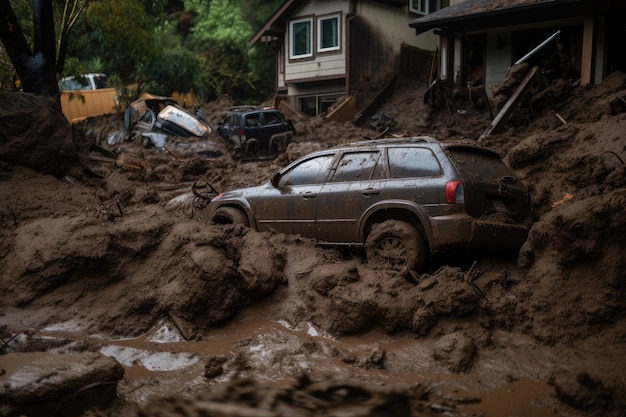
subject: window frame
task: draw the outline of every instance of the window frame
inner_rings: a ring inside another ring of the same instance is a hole
[[[414,146],[393,146],[386,149],[387,154],[388,172],[388,179],[395,180],[401,180],[409,178],[415,179],[434,178],[438,178],[444,176],[444,171],[441,162],[434,151],[428,147]],[[421,173],[419,167],[414,169],[409,165],[398,164],[398,160],[404,162],[409,160],[423,162],[424,157],[428,157],[429,162],[435,162],[429,166],[422,165]],[[394,152],[412,152],[414,155],[400,155],[394,157]],[[418,158],[409,158],[412,156],[418,156]],[[438,169],[436,170],[432,169],[435,165]],[[417,152],[423,155],[417,155]]]
[[[441,9],[446,6],[444,1],[440,0],[433,0],[437,3],[434,10],[430,10],[430,4],[432,0],[409,0],[409,12],[422,15],[427,15]],[[422,7],[422,3],[424,3],[424,10]],[[417,7],[414,6],[417,2]]]
[[[332,170],[332,174],[327,178],[327,183],[351,183],[363,181],[370,181],[373,179],[381,179],[381,169],[382,153],[380,149],[375,150],[364,150],[343,152],[337,161],[337,163]],[[362,158],[361,165],[366,165],[359,170],[354,169],[352,165],[357,162],[359,157]],[[351,175],[358,171],[359,173],[364,172],[369,174],[365,177],[359,177],[360,174],[356,175]]]
[[[312,156],[312,157],[302,161],[296,165],[281,173],[278,182],[277,188],[293,187],[317,185],[323,185],[327,180],[332,169],[336,155],[332,153],[324,154]],[[294,183],[290,182],[294,175],[294,171],[303,169],[303,165],[307,165],[307,170],[318,173],[318,177],[313,181],[298,182]],[[323,164],[312,170],[308,165],[315,162]]]
[[[332,14],[324,15],[316,17],[317,25],[317,32],[316,36],[317,42],[317,52],[322,53],[333,52],[341,50],[341,15],[338,13],[334,13]],[[323,47],[322,39],[324,32],[322,29],[322,23],[325,21],[333,20],[333,19],[337,21],[336,28],[336,45],[329,47]]]
[[[314,56],[313,52],[314,48],[313,41],[315,35],[314,32],[313,17],[309,16],[292,20],[289,23],[289,59],[294,60],[311,58]],[[295,43],[296,39],[294,26],[301,23],[308,23],[309,27],[308,40],[308,53],[299,54],[295,55]]]

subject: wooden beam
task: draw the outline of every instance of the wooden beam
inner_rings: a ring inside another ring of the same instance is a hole
[[[531,81],[535,76],[540,67],[534,65],[521,82],[500,111],[493,120],[489,128],[482,134],[478,140],[479,143],[483,138],[488,136],[492,133],[497,133],[500,127],[502,122],[506,121],[506,120],[515,107],[515,105],[524,95],[525,91],[530,84]]]
[[[593,51],[594,41],[594,15],[586,15],[584,19],[583,32],[583,39],[581,63],[581,85],[587,85],[591,84],[593,79],[594,57]]]

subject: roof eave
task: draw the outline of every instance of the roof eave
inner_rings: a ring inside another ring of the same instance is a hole
[[[253,46],[264,37],[270,36],[275,37],[279,36],[280,37],[284,35],[284,30],[277,30],[278,27],[284,27],[282,20],[292,13],[294,9],[300,5],[301,1],[297,0],[286,0],[266,22],[263,26],[249,41],[249,47]]]
[[[415,29],[417,35],[433,29],[456,30],[474,30],[487,29],[497,27],[501,27],[503,21],[507,21],[507,26],[513,26],[527,22],[532,17],[536,17],[536,12],[541,11],[541,20],[544,21],[570,17],[577,14],[579,10],[571,7],[564,9],[560,6],[570,3],[582,3],[582,0],[552,0],[549,2],[540,2],[505,8],[501,8],[488,11],[435,19],[429,19],[432,15],[426,17],[426,21],[421,23],[419,18],[409,24],[409,26]]]

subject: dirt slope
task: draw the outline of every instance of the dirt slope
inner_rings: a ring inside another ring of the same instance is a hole
[[[534,225],[520,254],[465,253],[436,257],[433,266],[414,284],[401,277],[382,275],[366,267],[362,254],[315,248],[312,242],[298,237],[260,233],[237,226],[214,227],[199,221],[203,200],[190,193],[192,183],[210,183],[219,190],[259,184],[267,180],[275,170],[311,150],[373,136],[373,131],[325,122],[322,118],[297,121],[298,140],[277,160],[240,163],[222,155],[222,142],[214,135],[205,142],[181,139],[170,143],[170,152],[161,152],[137,141],[108,146],[106,136],[122,128],[119,115],[89,119],[73,127],[72,144],[68,146],[69,128],[57,113],[37,110],[50,105],[26,95],[2,92],[0,140],[0,298],[3,339],[58,323],[71,323],[80,334],[125,337],[144,335],[163,317],[174,321],[187,340],[203,341],[208,330],[227,324],[245,309],[264,300],[271,300],[270,319],[287,323],[292,330],[311,326],[335,339],[381,331],[400,347],[405,339],[420,341],[433,350],[424,364],[416,364],[413,357],[372,350],[370,357],[357,357],[298,342],[308,360],[317,355],[340,356],[347,369],[382,368],[407,380],[422,371],[468,374],[487,386],[489,358],[518,352],[503,334],[530,338],[533,351],[554,357],[542,371],[523,371],[511,365],[491,381],[531,376],[552,385],[560,415],[621,415],[626,406],[626,319],[626,265],[625,188],[626,115],[609,104],[625,96],[626,74],[615,73],[599,86],[577,87],[558,111],[565,124],[549,108],[529,123],[483,139],[481,143],[500,152],[532,190]],[[442,140],[476,141],[489,123],[488,111],[464,103],[434,111],[423,104],[423,84],[401,78],[394,95],[381,110],[389,110],[398,122],[397,135],[429,134]],[[125,153],[146,163],[142,170],[128,170],[88,157],[92,144]],[[243,368],[237,354],[216,360],[227,368],[247,369],[250,378],[266,379],[260,364],[249,360]],[[112,411],[112,415],[133,415],[130,393]],[[4,347],[9,352],[38,349],[31,339]],[[297,376],[300,368],[284,366],[271,380]],[[203,107],[214,124],[223,108],[216,102]],[[424,407],[406,403],[403,415],[419,415]],[[97,341],[67,349],[99,350]],[[530,369],[533,355],[517,357]],[[310,388],[308,381],[301,381],[291,389]],[[372,373],[370,379],[382,382],[385,377]],[[14,143],[31,144],[21,152]],[[380,398],[380,392],[366,388],[374,398]],[[157,415],[155,409],[146,409],[143,415]],[[202,357],[209,368],[212,358]]]

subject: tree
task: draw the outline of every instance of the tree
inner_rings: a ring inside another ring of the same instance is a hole
[[[65,0],[61,19],[60,30],[60,35],[57,50],[57,74],[62,74],[64,69],[67,50],[68,40],[72,29],[76,23],[79,17],[88,5],[90,0]]]
[[[94,32],[95,37],[89,45],[90,51],[108,65],[109,72],[114,73],[119,77],[122,83],[130,83],[136,81],[144,66],[156,52],[156,40],[154,36],[154,27],[152,19],[147,15],[143,6],[138,0],[92,0],[85,14],[85,19],[88,25],[88,29]]]
[[[58,89],[56,77],[56,53],[55,36],[52,4],[52,0],[33,0],[33,49],[31,49],[22,30],[21,26],[8,0],[0,0],[0,38],[21,82],[24,91],[32,92],[37,94],[51,96],[58,96]]]
[[[226,0],[213,0],[209,3],[203,0],[186,0],[185,4],[195,17],[189,35],[185,41],[187,46],[200,54],[203,60],[203,79],[211,95],[215,96],[225,93],[235,96],[254,90],[254,74],[250,71],[249,62],[249,49],[246,43],[253,33],[252,28],[249,23],[243,20],[241,9],[238,4],[234,4]]]

